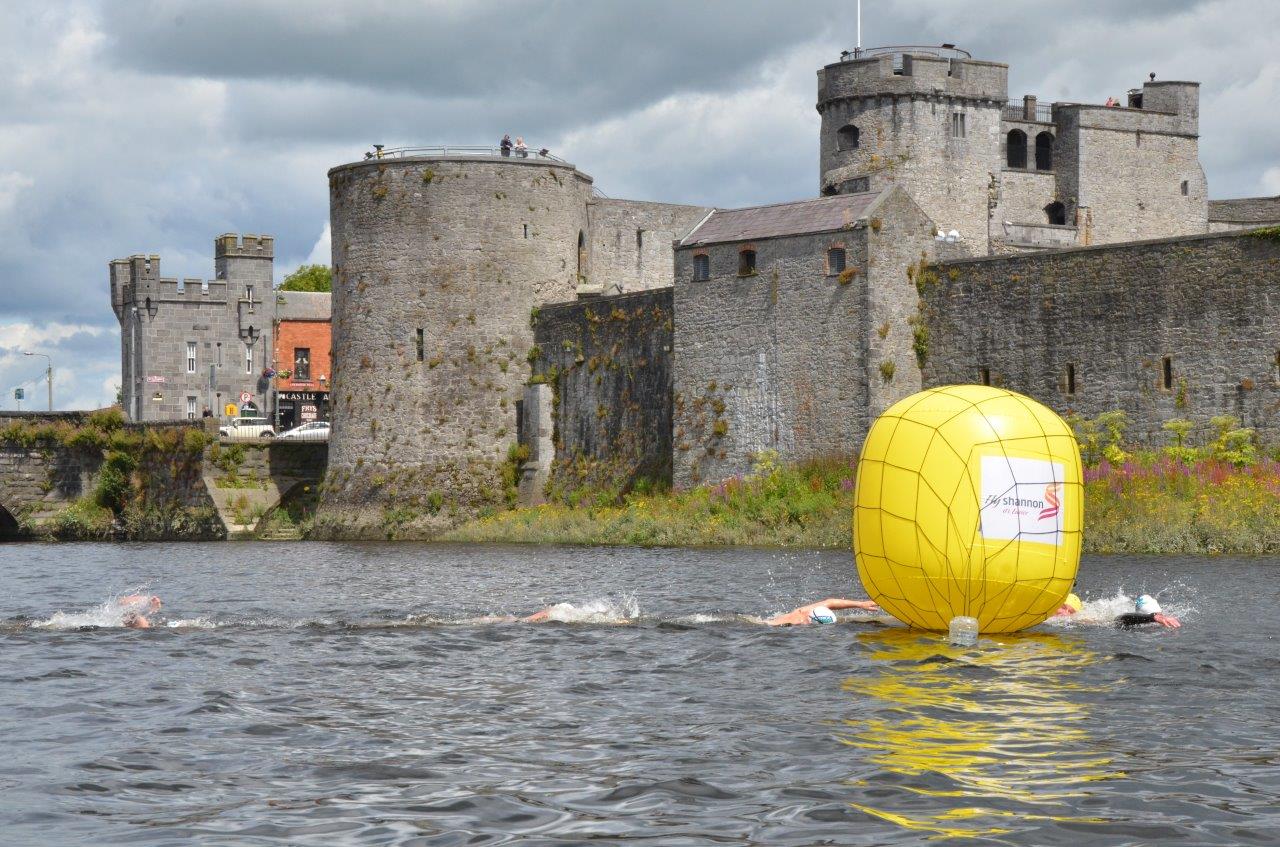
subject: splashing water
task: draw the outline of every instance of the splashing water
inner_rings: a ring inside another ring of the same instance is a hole
[[[90,627],[103,628],[124,628],[126,617],[136,614],[148,614],[152,595],[148,591],[148,586],[142,585],[110,596],[103,603],[82,612],[69,613],[58,611],[45,620],[35,621],[30,625],[34,628],[58,630],[78,629]]]
[[[588,600],[577,604],[565,602],[554,604],[548,608],[548,620],[564,623],[625,624],[635,621],[641,615],[638,603],[633,597],[624,596],[615,599],[605,598]]]
[[[1085,624],[1090,625],[1110,625],[1121,615],[1134,612],[1136,599],[1142,594],[1151,594],[1160,602],[1164,613],[1184,619],[1196,611],[1193,601],[1193,590],[1183,585],[1175,583],[1158,590],[1143,589],[1130,594],[1123,588],[1117,588],[1114,595],[1084,600],[1081,610],[1074,615],[1050,618],[1045,624],[1057,627]]]

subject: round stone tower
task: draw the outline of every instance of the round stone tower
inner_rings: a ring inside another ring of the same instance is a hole
[[[568,164],[549,158],[433,155],[377,158],[333,168],[329,173],[333,269],[333,428],[329,444],[329,471],[317,518],[317,530],[384,537],[412,520],[415,533],[441,530],[504,500],[511,478],[509,453],[517,438],[519,401],[530,372],[531,311],[544,303],[573,300],[582,274],[591,179]]]
[[[818,71],[818,110],[821,116],[820,169],[822,194],[876,191],[899,182],[941,231],[958,230],[974,254],[986,254],[989,199],[998,184],[1001,164],[1001,111],[1007,100],[1007,65],[975,60],[956,48],[898,47],[855,51]]]

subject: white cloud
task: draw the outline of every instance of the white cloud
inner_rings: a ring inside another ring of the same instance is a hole
[[[15,322],[0,325],[0,352],[6,351],[18,355],[25,351],[44,352],[37,349],[45,345],[56,345],[60,342],[80,334],[96,337],[104,334],[108,331],[103,327],[86,324],[71,324],[51,323],[38,326],[31,324]]]
[[[1275,195],[1280,195],[1280,166],[1276,166],[1268,169],[1264,174],[1262,182],[1265,193]]]

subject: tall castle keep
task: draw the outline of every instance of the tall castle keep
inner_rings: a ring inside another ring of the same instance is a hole
[[[136,422],[199,418],[205,408],[216,411],[231,402],[245,413],[265,412],[266,379],[260,375],[271,361],[274,296],[272,291],[274,243],[270,236],[224,234],[214,239],[215,276],[214,280],[161,278],[159,256],[138,255],[110,262],[111,303],[121,327],[122,377],[122,405],[129,419]]]
[[[853,52],[818,72],[818,110],[821,115],[821,190],[823,194],[877,191],[891,184],[902,184],[942,232],[958,231],[970,255],[1108,243],[1206,232],[1208,216],[1207,185],[1198,157],[1198,82],[1150,81],[1128,93],[1125,105],[1059,103],[1045,106],[1029,95],[1019,103],[1008,103],[1007,64],[976,60],[956,48],[885,48]]]

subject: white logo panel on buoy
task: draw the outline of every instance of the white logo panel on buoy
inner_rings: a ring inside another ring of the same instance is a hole
[[[1043,460],[998,456],[982,456],[980,464],[982,505],[981,510],[981,534],[985,539],[1008,540],[1016,538],[1061,546],[1063,525],[1062,504],[1064,469],[1062,464]]]

